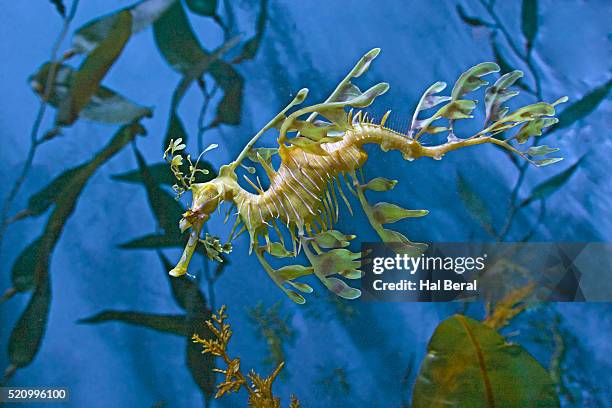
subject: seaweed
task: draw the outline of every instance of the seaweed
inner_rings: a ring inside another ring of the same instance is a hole
[[[274,371],[267,377],[263,377],[251,370],[246,376],[242,373],[240,365],[240,358],[230,358],[227,349],[233,333],[230,326],[226,321],[227,317],[225,306],[222,306],[217,313],[212,315],[211,320],[206,321],[207,328],[213,333],[213,338],[203,338],[195,333],[192,338],[194,343],[202,344],[203,353],[208,353],[221,358],[225,365],[226,369],[215,369],[214,371],[223,375],[225,379],[217,385],[216,399],[227,393],[237,392],[241,389],[245,389],[248,393],[248,406],[256,408],[271,408],[280,407],[280,399],[273,394],[272,387],[275,380],[284,366],[284,362],[280,362]],[[292,394],[289,408],[299,408],[299,400]]]

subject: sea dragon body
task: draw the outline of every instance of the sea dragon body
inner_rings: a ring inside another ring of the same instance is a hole
[[[543,127],[556,123],[554,106],[565,99],[549,104],[542,102],[524,107],[510,114],[501,104],[517,93],[506,89],[522,75],[519,70],[506,74],[487,90],[485,130],[465,139],[456,138],[453,129],[454,120],[470,118],[476,102],[460,98],[487,83],[479,77],[500,70],[495,63],[482,63],[465,72],[458,80],[450,97],[436,96],[446,85],[439,82],[432,85],[420,100],[407,135],[385,127],[389,112],[377,123],[362,113],[346,112],[345,107],[364,108],[388,90],[388,84],[380,83],[363,92],[349,81],[363,74],[380,51],[376,48],[363,57],[325,102],[300,109],[287,116],[289,109],[303,101],[308,90],[302,89],[291,103],[252,138],[235,161],[221,168],[217,177],[207,183],[193,183],[187,186],[193,193],[193,203],[180,222],[181,230],[192,228],[189,240],[180,261],[170,274],[176,276],[184,275],[199,240],[202,226],[223,200],[237,207],[237,217],[231,237],[239,225],[249,233],[251,240],[250,251],[254,250],[261,264],[276,284],[295,302],[304,303],[304,298],[284,284],[306,293],[313,291],[310,286],[294,279],[313,273],[332,291],[345,298],[355,298],[361,293],[333,275],[353,279],[361,276],[359,255],[345,248],[354,237],[332,229],[339,215],[336,190],[352,213],[349,201],[343,192],[341,176],[351,193],[358,198],[370,223],[381,238],[399,252],[420,254],[427,245],[412,242],[398,232],[387,229],[382,226],[406,217],[427,215],[425,210],[407,210],[385,202],[371,207],[365,196],[365,189],[378,191],[393,188],[395,181],[383,179],[362,183],[356,173],[367,161],[368,156],[363,147],[367,144],[377,144],[383,151],[398,150],[406,161],[424,157],[441,159],[447,152],[468,146],[491,143],[518,154],[537,166],[552,164],[560,159],[534,160],[508,143],[515,138],[520,144],[531,136],[541,134]],[[246,157],[261,165],[270,180],[267,190],[245,177],[257,193],[251,193],[239,185],[236,170]],[[281,163],[277,170],[273,168],[270,157],[265,157],[253,146],[262,134],[273,127],[279,128],[278,149]],[[276,270],[264,259],[266,253],[275,257],[295,257],[302,247],[311,266],[291,265]],[[418,140],[423,134],[449,131],[446,143],[426,147]],[[428,119],[418,120],[419,112],[445,102],[449,102]],[[291,235],[294,250],[288,251],[278,224],[283,225]],[[520,124],[524,125],[513,138],[503,139],[498,135]],[[442,118],[449,119],[449,126],[442,128],[431,123]],[[280,242],[271,242],[270,231],[275,231]],[[328,122],[313,122],[317,115],[323,116]],[[556,150],[548,148],[535,153],[545,154]],[[305,114],[311,115],[305,120],[298,119]],[[295,138],[288,138],[288,133],[296,133]],[[259,245],[263,236],[265,244]]]

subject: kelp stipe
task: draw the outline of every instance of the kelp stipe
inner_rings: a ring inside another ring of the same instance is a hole
[[[456,120],[470,119],[478,101],[462,98],[488,83],[481,77],[499,71],[498,65],[491,62],[481,63],[464,72],[455,83],[449,96],[437,95],[447,87],[444,82],[436,82],[427,89],[418,103],[407,134],[402,134],[385,127],[389,112],[377,123],[364,112],[345,111],[349,108],[365,109],[390,88],[387,83],[379,83],[363,92],[350,81],[364,74],[381,50],[377,48],[366,53],[324,102],[288,112],[306,98],[308,90],[303,88],[291,102],[249,141],[235,161],[221,167],[218,177],[206,183],[192,183],[193,173],[185,183],[183,174],[175,174],[182,184],[178,191],[191,190],[194,202],[181,221],[181,230],[191,229],[189,241],[178,264],[170,273],[175,276],[185,274],[192,255],[200,239],[200,231],[212,212],[225,200],[237,208],[237,217],[229,241],[246,230],[250,236],[250,247],[271,279],[295,302],[304,304],[305,298],[292,289],[305,293],[312,293],[312,287],[295,279],[313,273],[329,289],[343,298],[352,299],[359,297],[361,292],[339,278],[356,279],[361,277],[360,258],[364,255],[345,249],[354,237],[333,229],[339,214],[338,195],[352,214],[352,209],[341,185],[358,198],[370,223],[382,240],[398,252],[418,255],[426,249],[426,244],[412,242],[402,234],[383,226],[405,218],[425,216],[426,210],[407,210],[390,203],[369,204],[365,195],[366,190],[382,191],[394,188],[396,181],[379,178],[366,182],[356,175],[368,157],[362,146],[376,143],[384,151],[399,150],[406,161],[426,156],[438,160],[449,152],[463,147],[492,143],[518,155],[538,167],[555,163],[562,158],[536,158],[559,150],[541,145],[521,152],[511,142],[523,144],[531,137],[542,135],[542,129],[556,123],[555,105],[567,101],[566,96],[553,103],[540,102],[522,107],[511,113],[503,104],[519,93],[508,89],[523,75],[521,71],[506,73],[485,91],[485,121],[482,130],[466,138],[457,137],[454,126]],[[257,193],[250,193],[239,185],[236,170],[246,158],[259,164],[269,177],[269,188],[265,189],[244,176]],[[303,249],[310,265],[289,265],[275,270],[264,257],[266,253],[276,258],[295,257]],[[278,149],[258,149],[253,147],[261,135],[273,128],[278,129]],[[447,142],[429,147],[421,143],[422,136],[447,132]],[[170,163],[176,168],[176,151],[185,148],[177,140],[169,146]],[[286,228],[291,236],[290,250],[286,245],[280,228]],[[428,118],[419,118],[422,112],[440,105],[439,109]],[[276,154],[280,155],[281,163],[278,169],[273,168],[270,157]],[[504,137],[505,132],[520,125],[519,130],[512,136]],[[270,239],[271,230],[277,236],[278,243]],[[436,124],[443,119],[447,121],[445,127]]]

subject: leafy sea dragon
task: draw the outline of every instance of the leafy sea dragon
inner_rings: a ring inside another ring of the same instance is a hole
[[[393,188],[397,182],[378,177],[366,183],[356,174],[368,157],[362,146],[375,143],[384,151],[397,150],[409,161],[422,157],[441,159],[446,153],[464,147],[491,143],[518,155],[536,166],[543,166],[558,162],[561,158],[537,158],[559,150],[545,146],[530,147],[527,151],[519,151],[512,142],[523,144],[531,137],[541,135],[544,128],[556,123],[555,105],[567,101],[566,96],[553,103],[540,102],[522,107],[512,113],[502,104],[519,93],[508,89],[524,74],[520,71],[507,72],[485,91],[485,122],[481,131],[466,138],[456,137],[454,130],[455,121],[472,117],[477,101],[463,98],[487,83],[481,77],[499,71],[498,65],[491,62],[480,63],[463,73],[455,83],[449,96],[437,95],[446,88],[445,82],[436,82],[427,89],[418,102],[407,135],[385,127],[389,112],[378,122],[360,111],[355,114],[347,108],[366,108],[389,89],[388,83],[379,83],[363,92],[350,81],[364,74],[381,50],[376,48],[366,53],[324,102],[290,111],[305,100],[308,90],[301,89],[292,101],[251,139],[234,161],[221,167],[217,177],[205,183],[193,183],[195,167],[190,162],[191,176],[186,178],[179,170],[182,160],[181,152],[185,147],[180,140],[172,141],[165,154],[175,175],[182,181],[182,191],[191,190],[193,201],[180,222],[181,231],[191,229],[189,239],[177,266],[169,272],[173,277],[185,274],[197,244],[201,242],[210,248],[210,235],[203,240],[200,236],[203,225],[218,206],[225,201],[237,208],[237,218],[228,241],[246,230],[250,236],[250,248],[272,280],[296,303],[305,303],[304,297],[292,289],[305,293],[312,293],[312,286],[295,280],[312,273],[329,289],[343,298],[351,299],[359,297],[360,291],[339,278],[356,279],[362,276],[360,268],[362,254],[352,252],[346,248],[354,237],[332,229],[338,220],[338,195],[353,214],[342,184],[358,199],[370,224],[384,242],[398,252],[418,255],[427,248],[425,244],[412,242],[399,232],[388,229],[382,226],[409,217],[419,217],[427,214],[426,210],[407,210],[390,203],[369,204],[365,195],[365,190],[384,191]],[[240,186],[236,170],[246,158],[262,166],[269,179],[269,187],[265,189],[244,176],[257,193],[252,193]],[[296,257],[302,248],[310,265],[290,265],[275,270],[265,257]],[[254,148],[255,143],[265,132],[275,128],[278,132],[278,149]],[[423,135],[447,132],[447,142],[429,147],[421,142]],[[287,249],[281,228],[286,228],[291,237],[291,249]],[[426,118],[420,118],[422,111],[442,105],[434,114]],[[279,154],[281,163],[277,170],[273,167],[271,156]],[[514,136],[507,136],[505,132],[520,125]],[[214,255],[223,249],[216,240]],[[440,119],[446,119],[446,126],[437,125]]]

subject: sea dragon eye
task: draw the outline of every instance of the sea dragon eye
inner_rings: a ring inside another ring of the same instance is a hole
[[[334,229],[339,217],[338,195],[353,213],[342,185],[356,196],[373,228],[384,242],[397,252],[418,255],[426,249],[427,245],[413,242],[398,232],[384,226],[409,217],[419,217],[427,214],[426,210],[407,210],[390,203],[369,204],[365,194],[367,190],[384,191],[395,187],[397,181],[378,178],[366,182],[358,177],[357,172],[365,163],[368,157],[362,146],[368,144],[378,144],[383,151],[398,150],[406,161],[426,157],[439,160],[448,152],[464,147],[491,143],[516,154],[538,167],[558,162],[561,158],[534,159],[559,150],[545,146],[522,152],[511,142],[524,143],[528,138],[542,134],[542,129],[556,123],[555,106],[568,98],[562,98],[553,103],[542,102],[522,107],[511,113],[502,105],[519,92],[508,90],[523,74],[520,70],[504,74],[485,93],[485,122],[481,131],[462,139],[455,134],[454,123],[458,120],[471,118],[477,102],[463,97],[487,84],[481,77],[500,71],[496,63],[488,62],[481,63],[464,72],[455,83],[449,96],[437,95],[447,87],[444,82],[436,82],[427,89],[417,104],[409,129],[404,133],[385,127],[390,111],[378,121],[361,112],[354,114],[346,108],[366,108],[389,89],[389,84],[379,83],[363,92],[350,81],[364,74],[381,50],[377,48],[367,52],[324,102],[290,111],[293,107],[302,103],[308,94],[303,88],[291,102],[248,142],[236,160],[221,168],[216,178],[204,184],[193,184],[193,169],[190,177],[184,176],[179,167],[183,162],[173,155],[170,166],[181,183],[177,190],[192,190],[193,203],[181,222],[181,230],[191,229],[189,240],[180,261],[170,274],[176,276],[184,275],[198,241],[203,224],[223,200],[237,208],[237,218],[229,240],[244,231],[250,234],[250,252],[254,251],[263,268],[280,289],[295,302],[304,304],[305,298],[292,289],[307,293],[312,292],[311,286],[295,280],[312,273],[330,290],[342,297],[352,299],[360,296],[360,290],[351,287],[341,278],[354,279],[361,277],[360,260],[363,254],[346,249],[355,235],[346,235]],[[257,184],[244,176],[256,193],[248,191],[239,185],[236,170],[246,158],[260,165],[269,178],[269,187],[265,190],[257,177]],[[281,258],[294,257],[303,249],[310,265],[289,265],[275,270],[268,262],[265,255]],[[278,149],[258,149],[253,146],[265,132],[274,128],[278,129]],[[420,143],[421,136],[447,132],[447,142],[437,145]],[[178,141],[173,141],[166,152],[176,152],[186,147]],[[422,112],[438,106],[438,110],[427,118],[419,118]],[[272,165],[271,156],[279,154],[281,163],[276,170]],[[518,126],[519,130],[509,138],[506,132]],[[292,244],[287,248],[284,239],[288,232]],[[443,127],[438,124],[443,119],[447,122]],[[186,156],[192,170],[191,160]]]

